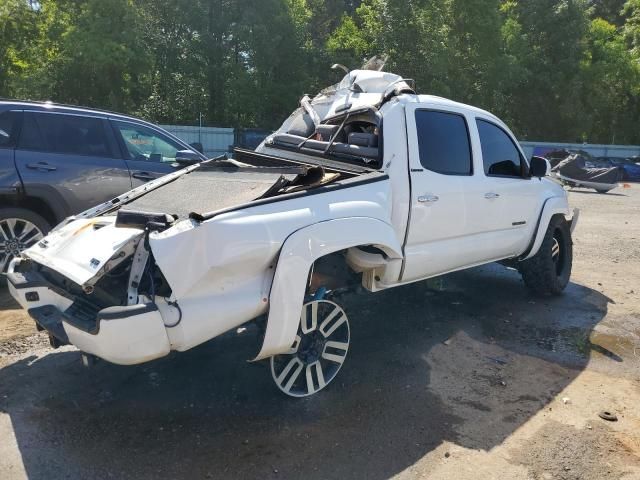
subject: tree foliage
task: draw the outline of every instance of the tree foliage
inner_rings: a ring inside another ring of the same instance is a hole
[[[440,95],[483,107],[504,118],[521,138],[541,140],[640,143],[640,20],[640,0],[163,0],[1,0],[0,5],[0,96],[58,101],[112,109],[139,115],[156,122],[194,124],[201,114],[210,125],[274,128],[289,114],[303,94],[313,92],[339,79],[340,74],[328,69],[333,62],[356,68],[373,54],[389,54],[387,69],[416,80],[419,92]]]

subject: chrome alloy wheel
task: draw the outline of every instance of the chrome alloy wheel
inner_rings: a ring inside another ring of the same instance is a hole
[[[305,304],[302,309],[298,331],[294,343],[289,351],[271,358],[271,371],[273,379],[278,387],[287,395],[295,397],[306,397],[318,392],[327,386],[337,375],[347,355],[350,339],[350,330],[347,316],[341,307],[331,301],[323,300],[316,300]]]
[[[551,251],[551,258],[555,265],[556,275],[560,276],[563,272],[565,265],[565,256],[563,247],[562,242],[562,235],[560,231],[556,231],[552,240]]]
[[[559,258],[560,252],[560,245],[556,237],[553,238],[552,249],[552,259],[556,262]]]
[[[32,246],[44,237],[43,232],[34,224],[26,220],[18,218],[7,218],[0,221],[0,272],[6,273],[9,264],[12,259],[20,255],[22,251]]]

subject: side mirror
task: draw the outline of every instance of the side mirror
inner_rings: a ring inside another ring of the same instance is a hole
[[[200,153],[204,154],[203,145],[199,142],[194,142],[190,144],[190,146]]]
[[[540,178],[544,177],[549,174],[550,170],[551,170],[549,161],[542,157],[536,156],[532,156],[530,164],[530,173],[531,177],[536,177]]]
[[[176,152],[175,162],[181,165],[189,165],[197,163],[203,160],[201,158],[197,153],[190,150],[181,150]]]

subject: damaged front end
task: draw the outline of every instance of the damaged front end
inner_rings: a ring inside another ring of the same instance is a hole
[[[119,211],[117,215],[76,220],[56,230],[37,245],[30,249],[25,257],[12,261],[7,276],[10,292],[35,321],[39,329],[49,333],[52,346],[72,344],[81,350],[117,364],[133,364],[151,360],[166,355],[170,349],[164,321],[155,297],[170,298],[171,291],[161,272],[156,266],[148,246],[149,231],[167,229],[175,219],[164,215]]]
[[[219,159],[164,177],[89,210],[62,224],[10,265],[7,276],[10,292],[36,322],[39,328],[48,331],[53,347],[71,343],[84,352],[118,364],[138,364],[166,355],[171,350],[186,350],[261,314],[266,307],[272,260],[280,248],[260,222],[257,230],[251,221],[245,224],[216,222],[221,214],[255,205],[270,206],[276,197],[305,195],[305,190],[327,186],[350,175],[326,170],[319,166],[295,165],[256,166]],[[246,250],[236,241],[254,236]],[[211,322],[211,310],[213,305],[219,317]],[[307,210],[296,209],[297,215]],[[248,228],[252,233],[242,234]]]

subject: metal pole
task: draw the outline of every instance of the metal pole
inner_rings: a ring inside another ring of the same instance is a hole
[[[202,112],[199,112],[199,139],[198,141],[201,145],[202,143],[201,137],[202,121]]]

